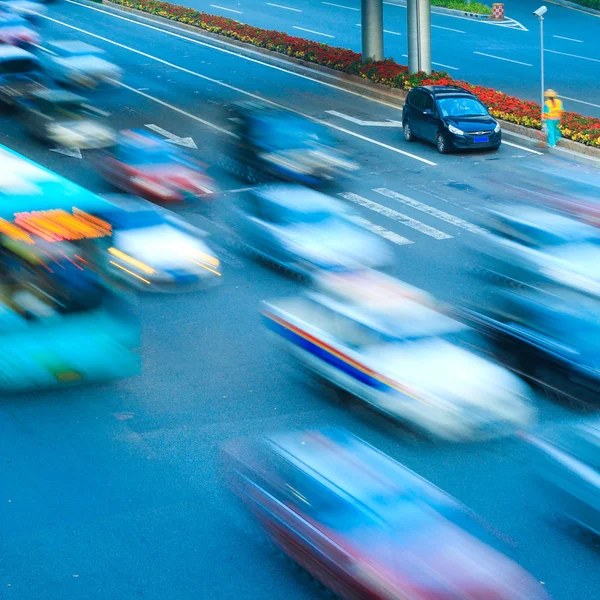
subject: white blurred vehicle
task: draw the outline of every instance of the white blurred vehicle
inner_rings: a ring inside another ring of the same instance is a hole
[[[48,41],[40,52],[40,59],[47,73],[57,82],[75,87],[94,88],[102,84],[109,84],[113,85],[122,78],[123,70],[119,67],[104,58],[105,51],[80,41]]]
[[[130,285],[150,291],[178,291],[183,287],[195,288],[212,286],[220,283],[222,276],[220,261],[204,239],[207,234],[188,223],[172,212],[134,196],[110,195],[106,197],[113,207],[99,216],[110,223],[113,229],[113,246],[108,249],[107,268],[115,276]]]
[[[37,23],[41,18],[47,14],[48,10],[46,6],[37,0],[0,0],[0,10],[6,10],[26,19],[33,23]]]
[[[509,434],[532,423],[535,412],[530,403],[531,392],[526,384],[506,369],[468,349],[476,332],[438,311],[434,300],[426,294],[380,273],[369,271],[346,275],[324,275],[317,279],[316,291],[301,296],[264,303],[263,315],[265,323],[293,356],[314,372],[394,418],[405,421],[435,436],[450,440],[485,439]]]

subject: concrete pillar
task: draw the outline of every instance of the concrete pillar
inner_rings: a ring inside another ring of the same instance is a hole
[[[407,20],[409,67],[409,72],[414,73],[421,71],[428,73],[432,71],[431,62],[431,15],[430,0],[407,0]]]
[[[363,60],[383,60],[384,56],[383,51],[383,0],[362,0],[361,6],[362,44],[362,56]]]

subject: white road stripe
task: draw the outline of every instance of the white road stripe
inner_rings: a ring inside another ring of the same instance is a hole
[[[402,194],[393,191],[386,188],[377,188],[372,190],[377,193],[432,216],[460,228],[475,234],[480,234],[485,233],[483,229],[460,218],[420,202]]]
[[[227,11],[239,14],[243,14],[243,12],[238,10],[228,8],[217,5],[211,4],[210,6],[218,9]]]
[[[359,8],[351,7],[346,6],[328,2],[322,2],[322,4],[328,5],[332,6],[349,10],[357,11],[361,10]]]
[[[349,201],[362,206],[405,225],[413,229],[438,240],[445,239],[450,239],[453,237],[403,214],[353,193],[348,192],[339,194],[340,196]]]
[[[412,244],[412,241],[397,234],[381,226],[375,224],[368,220],[356,215],[353,215],[348,218],[357,225],[395,244],[400,246]]]
[[[566,37],[555,35],[552,36],[555,38],[579,43],[583,43],[583,41],[577,39]]]
[[[450,31],[459,33],[463,34],[467,33],[464,31],[455,29],[432,24],[431,27]]]
[[[432,60],[432,64],[438,66],[452,70],[459,70],[458,68],[440,63],[434,62]]]
[[[334,38],[335,36],[328,34],[308,29],[296,26],[292,26],[292,28],[302,31],[310,33],[317,35],[319,35],[330,38]]]
[[[383,31],[388,34],[400,36],[403,34],[401,33],[392,31],[383,29]],[[361,27],[362,27],[362,24],[358,23],[360,24],[356,24],[356,26]]]
[[[113,45],[127,50],[144,57],[212,83],[264,102],[282,109],[302,116],[308,119],[350,136],[372,144],[431,166],[437,166],[437,163],[398,148],[316,118],[284,105],[280,104],[224,82],[201,74],[115,41],[45,15],[45,19]],[[82,4],[74,0],[66,0],[69,4],[74,4],[83,8],[99,12],[105,15],[141,26],[209,48],[213,50],[233,55],[245,60],[259,64],[265,67],[281,71],[353,95],[358,96],[370,101],[400,110],[398,106],[382,101],[330,84],[312,78],[244,55],[239,53],[206,43],[193,38],[169,31],[163,28],[141,22],[94,7]],[[220,130],[221,128],[211,123],[205,122],[212,128]],[[224,132],[230,135],[234,135],[229,132]]]
[[[502,144],[517,148],[535,155],[541,156],[544,154],[543,153],[524,146],[519,145],[511,142],[509,142],[503,139]]]
[[[593,58],[577,55],[546,49],[545,48],[545,52],[571,57],[589,61],[594,62],[600,63],[600,59]]]
[[[526,63],[519,61],[502,57],[497,56],[480,52],[476,51],[474,51],[474,55],[475,54],[496,59],[521,65],[530,67],[534,66],[532,64]]]
[[[600,104],[595,104],[590,102],[579,100],[577,99],[564,96],[561,93],[560,98],[561,98],[574,102],[579,103],[597,108],[600,108]]]
[[[267,2],[267,5],[283,9],[296,12],[302,12],[302,10],[285,6]]]

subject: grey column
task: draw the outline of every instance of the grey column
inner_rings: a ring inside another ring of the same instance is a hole
[[[407,26],[408,38],[409,72],[414,73],[421,71],[430,73],[432,69],[431,64],[431,15],[430,0],[407,0]]]
[[[383,51],[383,0],[361,0],[361,7],[362,43],[362,56],[363,60],[383,60],[384,56]]]

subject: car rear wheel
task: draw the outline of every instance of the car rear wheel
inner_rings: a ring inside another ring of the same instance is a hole
[[[438,133],[436,139],[436,143],[437,149],[440,154],[447,154],[449,151],[448,143],[445,137],[442,133]]]
[[[403,132],[405,141],[410,142],[414,142],[415,138],[414,134],[410,125],[406,120],[403,125]]]

